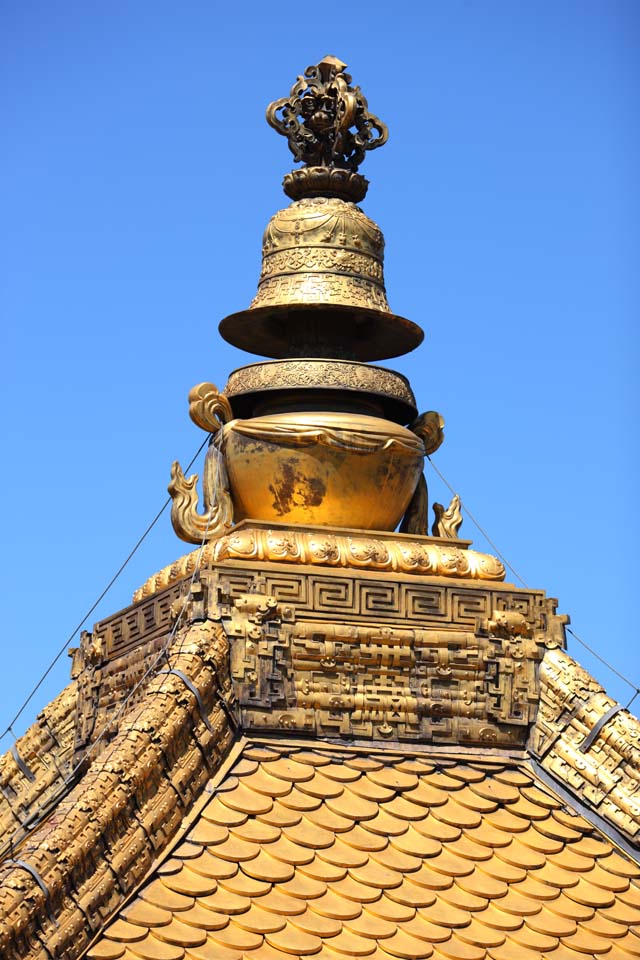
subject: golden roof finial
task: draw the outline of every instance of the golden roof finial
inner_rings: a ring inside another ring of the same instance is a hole
[[[368,110],[368,103],[360,88],[351,86],[352,78],[345,70],[347,65],[333,56],[325,56],[318,64],[309,66],[292,87],[288,97],[273,101],[267,108],[266,117],[269,124],[279,133],[287,138],[289,147],[296,161],[302,162],[305,166],[288,174],[283,181],[284,192],[293,199],[309,196],[336,196],[357,202],[366,195],[368,180],[357,173],[367,151],[383,145],[388,137],[387,126]]]

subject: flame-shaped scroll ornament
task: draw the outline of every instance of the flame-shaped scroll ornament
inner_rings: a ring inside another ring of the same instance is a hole
[[[204,513],[198,513],[197,473],[186,478],[178,461],[173,462],[168,490],[172,499],[171,518],[174,530],[181,539],[190,543],[202,543],[216,538],[228,532],[233,524],[233,507],[224,455],[221,448],[222,425],[233,418],[230,402],[212,383],[204,382],[195,386],[189,393],[189,413],[192,420],[202,429],[212,434],[205,461],[202,481]]]
[[[435,516],[435,520],[432,529],[432,535],[447,539],[458,539],[458,531],[463,521],[461,510],[461,502],[459,497],[456,493],[452,499],[449,505],[446,509],[441,503],[433,503],[433,509]]]

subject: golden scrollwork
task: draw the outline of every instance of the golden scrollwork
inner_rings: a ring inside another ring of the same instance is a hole
[[[413,407],[415,399],[408,380],[401,373],[381,367],[346,360],[288,359],[267,361],[248,365],[235,370],[230,374],[225,389],[225,395],[232,397],[250,392],[275,389],[320,388],[338,388],[380,395],[398,400]]]
[[[422,414],[411,423],[409,429],[417,435],[423,442],[426,455],[430,455],[440,447],[444,440],[444,430],[445,422],[443,417],[437,411],[429,411]]]
[[[339,534],[332,531],[312,531],[299,528],[256,526],[243,524],[217,539],[208,541],[202,552],[201,562],[204,566],[227,559],[302,564],[327,567],[396,572],[414,575],[452,577],[484,581],[503,581],[505,576],[504,565],[494,556],[456,546],[447,546],[427,538],[415,539],[400,536],[384,538],[362,532]],[[151,595],[192,572],[199,550],[181,558],[149,579],[133,596],[136,601]]]
[[[461,510],[461,502],[459,497],[456,493],[446,509],[441,503],[434,503],[433,508],[435,519],[432,528],[432,535],[447,539],[458,539],[458,532],[463,520]]]
[[[193,387],[188,395],[189,405],[189,414],[193,422],[202,429],[215,435],[223,424],[234,418],[230,403],[225,394],[219,392],[213,383],[203,382]]]
[[[173,462],[168,491],[172,497],[171,519],[174,530],[181,539],[190,543],[199,543],[222,535],[230,530],[233,524],[233,508],[224,456],[215,442],[211,442],[206,455],[203,476],[203,497],[204,513],[198,513],[197,473],[186,478],[178,461]]]

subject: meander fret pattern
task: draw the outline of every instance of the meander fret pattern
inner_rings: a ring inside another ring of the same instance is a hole
[[[629,960],[640,955],[640,868],[617,850],[601,833],[537,781],[525,763],[485,758],[414,757],[331,749],[313,741],[301,746],[251,742],[193,822],[181,833],[178,844],[87,954],[95,960],[289,960],[293,957],[333,960],[361,957],[371,960],[541,960]]]

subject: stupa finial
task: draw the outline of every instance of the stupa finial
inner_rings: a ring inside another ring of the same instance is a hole
[[[367,151],[383,145],[388,137],[387,126],[369,111],[367,100],[358,86],[352,87],[352,77],[345,71],[347,65],[334,56],[325,56],[318,64],[309,66],[297,79],[288,96],[274,101],[267,107],[266,120],[276,131],[287,138],[289,147],[296,161],[304,163],[303,167],[286,175],[283,182],[284,192],[294,200],[309,196],[335,196],[357,202],[365,196],[369,182],[357,172]]]

